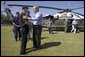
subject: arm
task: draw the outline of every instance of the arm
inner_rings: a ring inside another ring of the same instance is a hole
[[[42,14],[40,12],[36,14],[34,18],[32,18],[32,21],[37,21]]]
[[[18,25],[17,25],[13,22],[13,25],[17,27],[21,27]]]
[[[12,24],[17,27],[21,27],[15,23],[15,16],[12,21]]]

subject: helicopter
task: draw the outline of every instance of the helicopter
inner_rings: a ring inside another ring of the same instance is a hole
[[[66,12],[72,12],[76,14],[78,14],[82,16],[83,16],[85,15],[75,12],[73,12],[73,10],[85,8],[84,7],[80,7],[72,9],[65,9],[52,7],[44,6],[39,6],[39,8],[43,8],[56,10],[63,10],[61,12],[57,12],[57,13],[61,13],[59,14]],[[8,6],[17,6],[21,7],[25,6],[29,7],[33,7],[33,5],[22,5],[12,4],[8,4]],[[55,18],[55,17],[54,16],[54,18]]]
[[[79,19],[77,20],[82,19],[84,19],[84,15],[73,11],[73,10],[80,9],[84,8],[85,7],[81,7],[70,9],[65,9],[53,7],[43,6],[39,6],[39,8],[44,8],[49,9],[58,10],[62,12],[57,12],[56,14],[52,15],[49,14],[43,17],[43,18],[48,19],[50,18],[54,20],[55,21],[56,20],[60,20],[60,19],[65,21],[64,24],[65,22],[64,26],[62,25],[61,27],[64,27],[64,31],[67,32],[67,28],[68,20]],[[21,7],[25,6],[29,7],[33,7],[33,5],[23,5],[11,4],[7,4],[7,6],[16,6]],[[46,25],[43,25],[43,27],[46,27]],[[57,27],[57,25],[54,25],[54,27]],[[12,15],[10,11],[8,12]],[[77,16],[77,17],[76,18],[76,16]],[[84,26],[83,25],[83,27],[84,27]]]

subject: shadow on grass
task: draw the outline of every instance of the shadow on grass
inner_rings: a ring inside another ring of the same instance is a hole
[[[58,46],[62,43],[60,42],[51,42],[43,44],[42,44],[40,48],[41,49],[29,48],[25,49],[27,50],[26,54],[30,52],[39,50],[48,48],[56,46]]]
[[[46,39],[50,37],[41,37],[41,41],[42,39]]]
[[[56,46],[58,46],[62,43],[60,42],[48,42],[50,43],[46,43],[40,46],[42,47],[39,49],[44,49]]]

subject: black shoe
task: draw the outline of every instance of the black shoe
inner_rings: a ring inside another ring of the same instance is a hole
[[[14,40],[17,42],[19,40]]]
[[[19,54],[22,55],[27,54],[24,52],[22,53]]]
[[[36,48],[34,45],[33,48]]]
[[[37,49],[41,49],[41,47],[37,47],[39,48],[35,48]]]
[[[21,38],[18,39],[21,41]]]

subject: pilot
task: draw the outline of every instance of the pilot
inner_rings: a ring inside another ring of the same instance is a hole
[[[49,17],[48,23],[47,27],[48,25],[48,28],[49,34],[53,34],[52,27],[52,21]]]
[[[76,19],[75,18],[72,22],[72,28],[71,33],[73,30],[75,34],[77,30],[77,27],[78,23]]]

